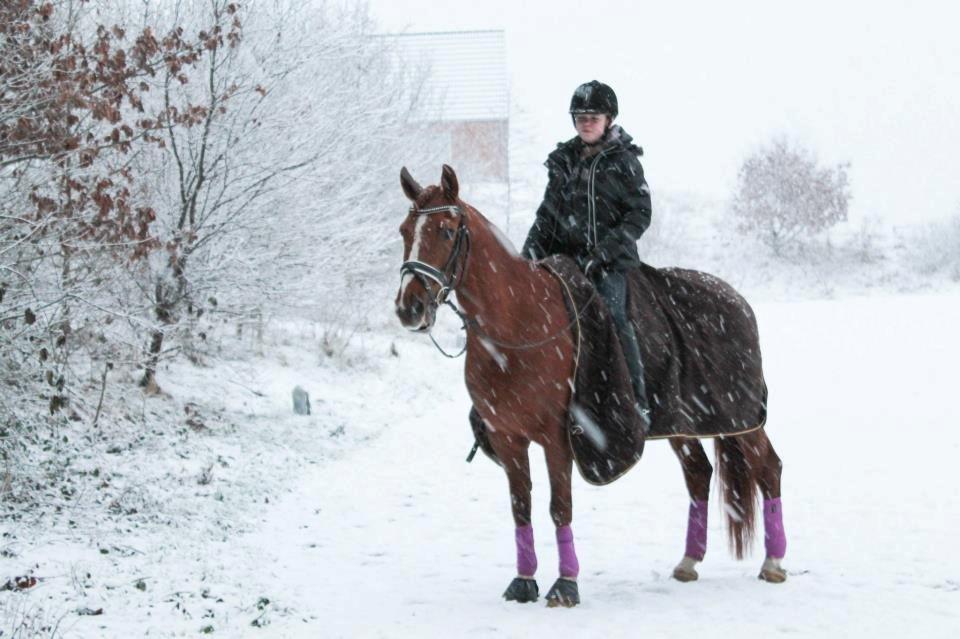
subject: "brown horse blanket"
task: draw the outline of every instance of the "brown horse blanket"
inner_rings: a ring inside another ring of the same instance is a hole
[[[650,431],[632,408],[633,395],[628,372],[613,320],[594,286],[568,257],[552,256],[541,263],[563,283],[577,350],[577,362],[570,413],[570,440],[579,471],[587,482],[598,485],[610,483],[628,471],[641,458],[645,439],[677,436],[704,437],[739,434],[762,427],[765,423],[767,389],[763,378],[755,316],[746,301],[728,284],[706,273],[682,269],[658,269],[644,264],[628,273],[628,311],[638,333],[652,414]],[[469,416],[477,444],[493,460],[498,462],[486,436],[486,427],[475,410]]]
[[[729,284],[714,276],[698,271],[674,268],[659,269],[644,264],[632,273],[629,282],[629,312],[638,331],[653,419],[648,439],[677,436],[706,437],[741,434],[764,427],[766,419],[767,389],[763,375],[757,323],[751,307]]]

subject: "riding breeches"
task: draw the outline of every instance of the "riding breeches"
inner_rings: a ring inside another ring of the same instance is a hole
[[[622,348],[630,374],[633,388],[637,401],[643,409],[649,408],[645,386],[643,362],[635,329],[627,314],[626,304],[627,300],[627,279],[625,274],[621,272],[608,272],[604,271],[593,279],[599,293],[606,303],[615,323]]]

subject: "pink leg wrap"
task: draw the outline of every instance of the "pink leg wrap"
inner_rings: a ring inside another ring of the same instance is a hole
[[[783,524],[781,498],[764,500],[764,510],[765,546],[767,557],[779,559],[784,557],[786,548],[786,539]]]
[[[559,556],[559,566],[560,576],[574,579],[578,576],[579,570],[579,565],[574,546],[572,528],[568,525],[556,528],[556,534]]]
[[[707,543],[708,502],[704,500],[692,500],[689,507],[685,555],[698,561],[702,561],[705,555]]]
[[[515,538],[517,553],[517,567],[518,575],[528,577],[533,577],[537,569],[537,561],[534,544],[533,530],[532,525],[528,525],[517,527],[515,531]]]

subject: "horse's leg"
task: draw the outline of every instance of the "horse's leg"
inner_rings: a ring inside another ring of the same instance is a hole
[[[531,519],[531,496],[532,484],[530,476],[528,451],[530,442],[514,437],[508,439],[499,437],[491,437],[490,441],[498,457],[502,462],[508,480],[513,518],[515,523],[515,539],[517,558],[517,575],[502,596],[507,600],[523,603],[537,601],[539,591],[534,577],[537,567],[537,563]]]
[[[786,539],[783,525],[781,495],[781,483],[782,463],[764,431],[760,430],[745,436],[743,446],[747,462],[752,468],[763,497],[763,514],[765,533],[765,559],[758,578],[769,582],[780,583],[786,580],[787,575],[781,564],[786,548]]]
[[[575,550],[571,526],[572,518],[572,483],[573,455],[567,440],[561,436],[554,436],[544,447],[551,489],[550,513],[556,528],[556,536],[559,558],[559,577],[549,591],[546,597],[549,607],[561,606],[571,607],[580,603],[577,581],[579,565]]]
[[[700,441],[696,439],[675,438],[668,441],[680,461],[690,500],[686,538],[685,555],[673,571],[673,577],[682,583],[697,580],[699,575],[695,569],[696,564],[703,560],[706,551],[709,484],[712,476],[713,468]]]

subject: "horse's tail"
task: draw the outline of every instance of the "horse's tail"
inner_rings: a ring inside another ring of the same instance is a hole
[[[734,437],[720,437],[715,440],[715,448],[718,471],[718,485],[727,519],[727,526],[730,545],[737,559],[742,559],[745,553],[751,546],[753,541],[757,496],[757,482],[743,452],[741,439]]]

